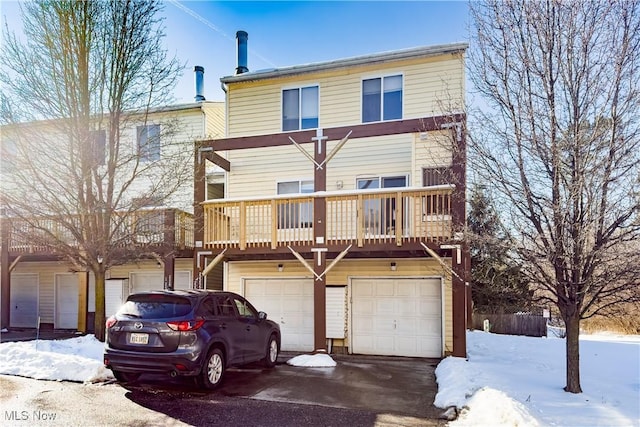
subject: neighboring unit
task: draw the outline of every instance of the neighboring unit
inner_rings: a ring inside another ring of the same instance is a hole
[[[196,165],[196,222],[203,221],[203,234],[196,231],[194,269],[203,281],[217,265],[224,264],[224,289],[242,294],[282,326],[282,350],[309,351],[340,347],[351,353],[427,357],[466,356],[466,276],[469,262],[462,239],[465,220],[465,170],[464,57],[467,45],[462,43],[408,49],[327,62],[250,72],[247,65],[247,33],[238,31],[238,65],[235,75],[221,78],[226,95],[226,137],[202,142]],[[209,162],[227,171],[214,184],[204,185]]]
[[[202,95],[202,67],[196,67],[197,102],[153,109],[149,111],[126,113],[126,124],[120,131],[120,149],[130,154],[126,166],[118,165],[122,170],[115,184],[126,190],[116,193],[120,199],[112,202],[113,210],[112,221],[122,221],[111,225],[111,244],[121,248],[134,256],[118,260],[106,272],[105,295],[106,318],[114,313],[130,293],[160,289],[191,289],[193,282],[194,221],[193,216],[193,172],[194,141],[223,135],[224,121],[224,103],[205,101]],[[95,277],[88,269],[70,263],[59,242],[55,248],[47,243],[53,237],[66,239],[69,249],[77,245],[77,237],[60,225],[65,221],[85,221],[87,214],[77,214],[68,192],[54,190],[69,185],[61,175],[53,172],[57,167],[73,174],[74,166],[61,164],[62,155],[42,140],[24,135],[45,135],[48,141],[64,141],[64,135],[54,136],[61,127],[58,121],[39,121],[2,127],[2,192],[19,191],[28,201],[34,191],[51,191],[51,197],[60,197],[60,211],[52,212],[42,209],[39,216],[21,217],[25,212],[12,212],[1,204],[0,281],[2,292],[2,327],[34,328],[40,324],[49,324],[54,328],[86,331],[93,326],[92,317],[95,310]],[[110,154],[105,142],[109,129],[96,117],[91,141],[97,167],[92,170],[102,174]],[[17,180],[17,168],[39,167],[45,168],[50,164],[52,172],[46,175],[34,172],[33,188],[24,188],[26,179]],[[179,168],[173,160],[178,155],[185,165],[184,171],[167,172],[166,168]],[[33,156],[33,164],[21,166],[17,159],[21,152],[26,157]],[[210,287],[222,289],[221,270],[217,280],[210,279]],[[184,181],[176,183],[164,179],[182,173]],[[170,191],[172,195],[161,199],[153,197]],[[96,218],[100,218],[102,208],[96,207]],[[42,176],[50,179],[45,183]]]

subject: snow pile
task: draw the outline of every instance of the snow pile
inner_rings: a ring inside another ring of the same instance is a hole
[[[473,395],[468,401],[466,407],[462,410],[458,419],[449,424],[450,427],[467,426],[477,426],[510,427],[527,426],[534,427],[539,425],[538,421],[532,417],[526,407],[522,404],[512,399],[504,393],[490,388],[482,388]]]
[[[22,342],[10,342],[0,344],[0,374],[4,374],[21,376],[44,380],[65,380],[83,382],[95,382],[113,379],[112,372],[103,366],[103,358],[104,344],[96,339],[93,335],[88,335],[69,339],[48,341],[44,340],[38,340]]]
[[[323,354],[322,353],[311,355],[305,354],[293,357],[287,361],[288,365],[299,367],[336,367],[336,362],[327,354]]]

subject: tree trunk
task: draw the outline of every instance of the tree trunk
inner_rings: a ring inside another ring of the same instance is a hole
[[[566,385],[564,389],[565,391],[573,393],[582,393],[580,382],[579,340],[580,322],[579,316],[568,316],[565,318],[566,332]]]
[[[94,272],[95,276],[95,314],[94,325],[95,337],[100,341],[105,342],[105,272],[103,268],[100,268]]]

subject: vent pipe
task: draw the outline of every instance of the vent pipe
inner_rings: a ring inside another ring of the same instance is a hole
[[[247,66],[248,65],[247,58],[247,47],[248,33],[242,30],[236,32],[237,46],[237,60],[236,75],[248,72],[249,70]]]
[[[205,101],[204,93],[204,67],[200,66],[194,66],[195,78],[195,90],[196,94],[195,97],[195,101],[198,102]]]

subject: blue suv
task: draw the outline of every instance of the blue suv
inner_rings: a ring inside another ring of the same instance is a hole
[[[278,324],[268,319],[266,313],[258,311],[242,296],[229,292],[201,290],[182,291],[157,291],[132,294],[114,316],[106,321],[106,338],[104,365],[112,371],[117,380],[124,382],[135,381],[143,373],[164,373],[174,376],[194,376],[200,386],[211,389],[219,386],[228,367],[261,361],[268,367],[275,366],[280,347],[280,329]]]

